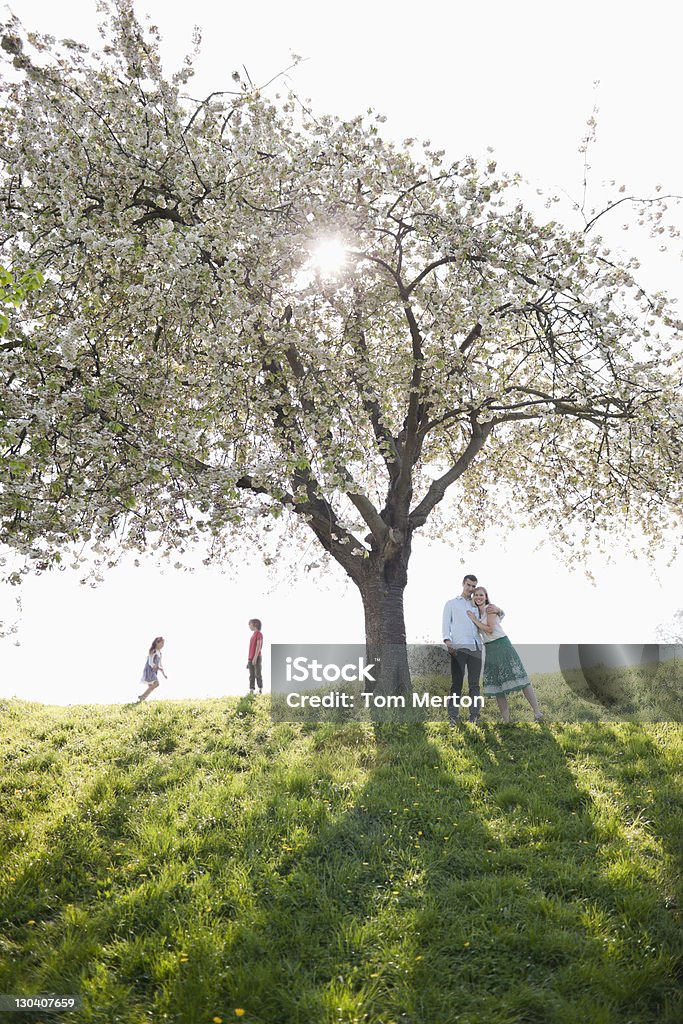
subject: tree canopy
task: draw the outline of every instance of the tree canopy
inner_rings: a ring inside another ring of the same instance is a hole
[[[128,2],[110,5],[103,53],[23,32],[16,20],[7,25],[2,45],[13,70],[6,76],[1,135],[0,227],[5,265],[30,265],[45,277],[0,345],[4,421],[1,426],[0,541],[26,553],[37,566],[49,565],[71,543],[86,539],[177,548],[246,531],[257,537],[271,517],[294,516],[340,564],[362,591],[369,640],[404,642],[402,600],[413,532],[426,526],[449,490],[467,494],[468,510],[451,524],[457,532],[524,515],[570,545],[575,525],[603,532],[636,522],[655,542],[681,511],[681,324],[664,294],[649,294],[637,281],[637,263],[609,252],[596,233],[597,215],[573,230],[532,215],[521,202],[518,176],[501,173],[493,159],[449,162],[438,148],[390,144],[373,113],[346,121],[310,113],[291,95],[269,98],[237,75],[226,91],[195,102],[184,94],[193,73],[190,61],[171,78],[164,74],[154,33],[143,33]],[[642,204],[641,216],[662,216],[656,200]],[[336,254],[334,267],[315,255],[322,244]]]

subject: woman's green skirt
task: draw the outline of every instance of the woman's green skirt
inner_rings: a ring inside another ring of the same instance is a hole
[[[483,690],[484,696],[492,696],[501,695],[525,688],[530,682],[523,665],[518,655],[507,636],[503,636],[485,644],[485,658],[483,674]]]

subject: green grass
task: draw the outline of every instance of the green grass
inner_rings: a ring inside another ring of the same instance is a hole
[[[604,722],[625,721],[666,721],[681,722],[683,718],[683,663],[679,658],[660,663],[653,678],[652,666],[637,666],[607,669],[594,667],[590,672],[594,686],[608,696],[615,698],[601,703],[591,696],[582,671],[570,673],[574,688],[569,687],[560,673],[531,676],[533,682],[549,718],[555,721],[575,722],[586,721]],[[588,695],[589,699],[583,699],[582,694]]]
[[[84,1009],[63,1018],[70,1021],[211,1024],[214,1018],[258,1024],[574,1024],[676,1024],[681,1018],[680,862],[682,726],[662,724],[486,725],[449,731],[443,724],[272,724],[266,697],[195,702],[155,702],[142,706],[56,708],[11,701],[0,708],[4,755],[0,791],[0,993],[27,995],[50,992],[81,995]],[[63,1019],[24,1013],[22,1021]]]

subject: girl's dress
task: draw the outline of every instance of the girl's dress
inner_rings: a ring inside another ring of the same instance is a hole
[[[483,696],[498,696],[521,690],[530,685],[530,681],[519,657],[502,627],[496,614],[492,634],[482,633],[485,655],[483,671]]]
[[[159,668],[161,664],[161,656],[159,652],[155,651],[149,655],[144,665],[141,683],[148,684],[154,682],[158,682],[157,676]]]

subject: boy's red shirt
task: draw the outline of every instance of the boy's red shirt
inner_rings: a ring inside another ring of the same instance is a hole
[[[263,642],[263,633],[259,630],[255,630],[252,634],[250,641],[248,659],[250,660],[254,660],[256,656],[257,646],[260,655]]]

